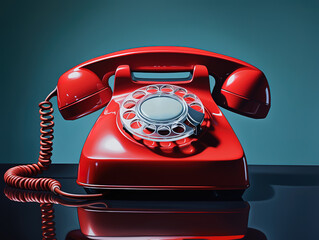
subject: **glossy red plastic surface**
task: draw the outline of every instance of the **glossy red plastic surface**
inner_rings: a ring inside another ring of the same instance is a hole
[[[103,111],[90,133],[82,150],[77,181],[80,185],[91,188],[182,189],[244,189],[249,186],[245,156],[241,146],[233,130],[216,104],[243,115],[255,118],[264,118],[268,113],[270,106],[270,95],[268,83],[263,73],[253,66],[237,59],[202,50],[183,47],[143,47],[116,52],[93,59],[78,65],[61,76],[57,87],[59,108],[64,118],[69,119],[75,119],[90,113],[108,104],[107,108]],[[168,80],[164,83],[179,85],[191,91],[200,98],[205,107],[205,119],[202,125],[203,131],[199,136],[186,138],[175,142],[166,142],[158,143],[137,138],[124,131],[118,116],[119,106],[127,94],[143,86],[159,82],[151,81],[138,81],[132,79],[132,73],[137,71],[152,72],[165,72],[188,71],[192,72],[192,78],[173,83]],[[114,93],[111,99],[111,91],[108,85],[108,78],[115,73]],[[213,76],[216,81],[213,93],[210,92],[209,75]]]
[[[60,111],[62,115],[65,119],[70,120],[76,119],[83,116],[95,111],[103,107],[108,103],[111,98],[112,92],[110,88],[107,83],[103,82],[96,74],[89,70],[85,69],[72,69],[63,74],[60,78],[57,85],[57,90],[58,106]]]
[[[249,117],[256,118],[265,118],[269,110],[270,106],[270,92],[268,84],[266,79],[264,75],[261,71],[254,69],[244,67],[235,71],[227,77],[226,81],[222,85],[221,89],[215,88],[213,92],[213,96],[219,105],[226,108]]]
[[[131,49],[108,54],[85,62],[73,68],[61,76],[58,85],[58,101],[59,109],[63,108],[63,116],[67,115],[65,108],[67,104],[76,103],[87,96],[99,91],[104,87],[108,87],[107,80],[114,73],[118,66],[123,65],[129,65],[132,71],[155,71],[159,72],[192,71],[195,65],[203,65],[207,67],[209,74],[215,78],[216,82],[213,94],[215,100],[217,104],[228,109],[244,115],[255,118],[262,118],[266,116],[270,107],[270,98],[269,87],[266,79],[261,71],[253,66],[240,60],[219,54],[197,49],[184,47],[173,47],[166,46],[162,47],[147,47]],[[83,116],[100,108],[106,105],[109,102],[104,100],[110,98],[110,92],[105,92],[95,108],[91,108],[91,111],[81,111],[74,112],[74,108],[70,109],[74,116],[78,112],[79,116]],[[260,106],[255,114],[246,111],[246,105],[254,104],[257,102]],[[86,102],[84,101],[78,108],[82,109]],[[234,98],[238,97],[237,103],[234,105]],[[227,96],[232,93],[232,100]],[[230,94],[226,95],[223,90],[227,91]],[[242,98],[248,100],[243,102]],[[75,120],[76,116],[70,118]]]
[[[243,150],[235,134],[226,119],[213,100],[210,92],[208,70],[203,64],[194,66],[192,79],[176,83],[197,95],[204,105],[207,115],[203,132],[197,137],[184,139],[180,141],[163,143],[157,143],[135,138],[124,131],[118,116],[119,106],[128,93],[133,91],[142,86],[152,84],[148,82],[134,82],[131,77],[130,67],[126,64],[117,68],[115,76],[115,82],[113,98],[97,120],[88,137],[82,150],[77,181],[80,185],[91,188],[119,188],[142,189],[245,189],[249,186],[246,162]]]
[[[74,120],[81,117],[91,113],[105,106],[110,100],[112,96],[112,93],[111,88],[107,87],[90,95],[79,100],[59,109],[63,117],[67,120]]]
[[[243,239],[247,230],[249,207],[248,203],[237,208],[228,204],[231,207],[225,208],[219,208],[207,210],[194,210],[190,209],[182,210],[172,210],[158,209],[154,210],[148,209],[113,209],[91,208],[78,208],[78,214],[81,232],[90,238],[97,239],[100,237],[115,237],[123,239],[144,239],[169,240],[196,239],[222,240]]]

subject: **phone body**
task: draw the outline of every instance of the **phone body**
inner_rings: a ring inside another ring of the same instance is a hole
[[[270,91],[266,77],[259,69],[243,61],[222,55],[198,49],[182,47],[143,47],[111,53],[85,62],[69,70],[60,77],[57,87],[58,107],[63,117],[68,120],[74,120],[106,106],[97,120],[89,134],[83,147],[79,165],[77,183],[87,189],[104,190],[109,189],[172,190],[237,190],[242,191],[249,187],[249,183],[246,158],[242,146],[218,105],[236,113],[253,118],[265,118],[270,108]],[[134,72],[190,72],[190,77],[175,82],[168,79],[141,79],[134,77]],[[211,93],[209,79],[210,74],[217,81]],[[115,74],[113,93],[108,83],[108,79]]]

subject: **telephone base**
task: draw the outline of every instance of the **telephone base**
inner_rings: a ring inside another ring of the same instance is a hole
[[[80,186],[91,189],[104,190],[112,189],[117,190],[156,190],[160,191],[167,190],[200,190],[219,191],[244,190],[248,188],[249,184],[246,161],[244,156],[238,159],[222,161],[206,160],[189,160],[169,159],[160,161],[152,160],[134,160],[102,159],[82,158],[79,166],[77,182]]]

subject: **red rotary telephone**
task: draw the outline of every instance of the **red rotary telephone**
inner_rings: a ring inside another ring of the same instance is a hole
[[[202,50],[183,47],[143,47],[111,53],[85,62],[69,70],[60,77],[56,90],[51,93],[44,102],[40,103],[42,124],[41,152],[38,164],[29,165],[28,169],[19,167],[6,173],[5,179],[8,184],[25,188],[50,190],[63,196],[59,183],[55,180],[31,178],[24,180],[49,166],[52,147],[52,131],[53,124],[51,97],[57,95],[59,111],[66,120],[74,120],[106,106],[88,136],[83,148],[79,166],[77,183],[88,189],[148,189],[245,190],[249,185],[246,160],[243,150],[234,132],[217,105],[242,115],[254,118],[265,118],[270,108],[270,93],[268,83],[263,73],[255,67],[237,59]],[[134,76],[134,72],[190,72],[190,77],[171,81],[167,79],[142,79]],[[213,76],[216,82],[212,94],[210,90],[209,75]],[[115,74],[113,94],[108,83],[109,78]]]

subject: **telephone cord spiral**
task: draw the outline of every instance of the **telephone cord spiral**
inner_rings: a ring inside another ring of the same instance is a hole
[[[15,188],[14,188],[7,186],[4,189],[4,193],[7,198],[12,201],[19,202],[27,203],[30,202],[43,204],[41,203],[47,203],[58,204],[63,206],[72,207],[86,207],[94,205],[102,205],[106,208],[108,208],[108,206],[106,202],[100,199],[82,200],[84,199],[78,200],[74,200],[64,199],[57,195],[51,192],[45,191],[33,191]]]
[[[61,201],[58,196],[50,192],[42,191],[33,191],[23,190],[15,188],[5,187],[4,192],[5,195],[9,200],[17,202],[30,203],[28,202],[38,203],[42,204],[43,203],[61,204]]]
[[[34,164],[22,165],[13,167],[8,170],[4,175],[4,181],[10,186],[22,189],[43,191],[50,191],[54,193],[68,198],[79,199],[85,199],[98,198],[103,196],[103,194],[73,194],[67,193],[61,190],[61,186],[60,182],[54,179],[48,178],[32,178],[41,173],[45,170],[48,169],[51,164],[51,159],[53,147],[53,132],[54,122],[52,102],[51,104],[50,100],[52,97],[57,95],[57,90],[55,89],[47,96],[46,100],[39,103],[39,109],[41,123],[40,124],[41,129],[40,130],[40,150],[39,154],[38,163]]]
[[[7,184],[11,186],[29,190],[42,190],[53,191],[57,187],[61,188],[61,184],[56,180],[48,178],[29,178],[40,173],[44,170],[48,169],[51,163],[52,150],[53,150],[52,146],[53,134],[54,118],[52,114],[53,112],[52,103],[46,100],[39,104],[40,110],[39,110],[41,122],[40,125],[41,126],[40,133],[40,151],[38,160],[38,164],[32,164],[16,166],[8,170],[4,175],[4,179]]]

